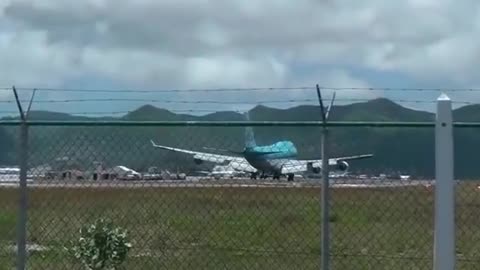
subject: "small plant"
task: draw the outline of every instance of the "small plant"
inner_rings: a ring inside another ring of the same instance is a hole
[[[114,270],[118,269],[127,257],[127,253],[131,249],[131,245],[128,241],[127,236],[127,231],[118,227],[114,227],[113,223],[109,220],[103,219],[98,219],[91,225],[84,227],[80,231],[80,238],[72,244],[74,245],[70,250],[75,258],[81,262],[87,270],[99,270],[103,269],[108,270]]]

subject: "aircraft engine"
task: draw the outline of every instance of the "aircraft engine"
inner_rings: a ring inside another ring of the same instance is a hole
[[[345,161],[338,161],[335,167],[335,170],[344,172],[348,170],[349,166],[349,164]]]
[[[204,161],[198,157],[196,156],[193,157],[195,164],[199,165],[203,163]]]
[[[307,170],[309,173],[320,174],[321,172],[321,167],[317,164],[307,163]]]

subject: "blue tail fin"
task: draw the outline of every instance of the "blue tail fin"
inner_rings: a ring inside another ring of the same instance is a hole
[[[246,127],[245,130],[245,148],[252,148],[257,146],[255,141],[253,129],[252,127]],[[248,110],[245,114],[247,122],[248,121],[250,120]]]
[[[245,132],[245,147],[248,148],[252,148],[257,146],[255,140],[253,131],[252,127],[246,127]]]

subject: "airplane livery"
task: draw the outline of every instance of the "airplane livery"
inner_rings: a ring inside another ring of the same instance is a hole
[[[233,154],[231,155],[224,155],[202,152],[188,150],[159,145],[152,140],[151,143],[155,147],[171,151],[193,155],[194,160],[198,165],[205,161],[224,164],[228,163],[230,167],[241,172],[250,173],[252,179],[256,179],[260,173],[260,178],[267,178],[270,174],[275,179],[280,179],[281,176],[287,176],[288,181],[293,181],[295,174],[320,174],[322,167],[322,159],[302,160],[297,159],[298,152],[293,142],[289,141],[280,141],[270,145],[260,146],[256,144],[252,127],[246,127],[245,134],[245,146],[243,151],[238,152],[227,150],[221,150]],[[349,167],[348,161],[373,157],[373,154],[358,155],[346,157],[332,158],[328,160],[329,170],[341,173],[346,173]],[[327,119],[334,102],[335,96],[335,92],[324,117]],[[249,120],[249,116],[247,111],[245,119]]]
[[[255,141],[253,131],[251,127],[247,127],[245,135],[245,148],[242,152],[228,151],[233,155],[225,155],[194,151],[166,146],[156,144],[153,140],[151,142],[154,147],[166,150],[193,155],[194,160],[198,165],[205,161],[216,163],[228,163],[230,167],[238,171],[250,173],[252,179],[256,179],[258,175],[261,178],[266,178],[271,174],[275,180],[286,175],[289,181],[293,181],[295,174],[321,174],[322,159],[304,160],[297,159],[298,152],[293,142],[289,141],[280,141],[270,145],[262,146],[258,146]],[[347,172],[349,165],[347,161],[372,157],[373,153],[355,156],[332,158],[328,161],[331,171]]]

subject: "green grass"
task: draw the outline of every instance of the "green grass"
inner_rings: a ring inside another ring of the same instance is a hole
[[[31,190],[29,194],[29,209],[28,238],[30,242],[53,248],[47,251],[33,252],[29,258],[29,269],[82,269],[62,249],[77,237],[79,228],[99,217],[109,217],[117,224],[129,230],[133,246],[125,269],[319,269],[320,259],[321,215],[320,188],[271,189],[261,188],[145,188],[131,189],[67,189],[55,188]],[[431,269],[433,244],[433,193],[422,187],[407,187],[394,189],[332,189],[332,201],[330,218],[332,234],[332,269]],[[459,254],[459,269],[474,269],[480,248],[479,216],[480,195],[471,183],[458,187],[457,198],[457,250]],[[0,257],[0,269],[11,269],[15,262],[15,254],[5,248],[15,241],[15,233],[17,192],[13,189],[0,189]]]

